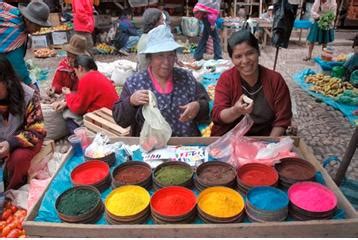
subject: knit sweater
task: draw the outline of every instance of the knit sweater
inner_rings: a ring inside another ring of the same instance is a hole
[[[111,109],[119,97],[112,82],[101,73],[97,71],[90,71],[83,76],[79,81],[77,92],[70,93],[65,95],[67,106],[70,111],[76,114],[80,115],[97,110],[103,107]]]
[[[36,144],[44,139],[46,135],[46,129],[45,131],[44,121],[41,108],[39,95],[35,92],[29,87],[23,84],[23,86],[25,93],[25,110],[23,116],[13,116],[9,113],[7,104],[0,104],[0,110],[1,120],[0,122],[1,134],[0,138],[9,142],[10,148],[10,152],[17,148],[30,148],[35,146]],[[15,128],[15,131],[7,130],[11,128]],[[13,134],[7,134],[9,131]]]
[[[73,68],[70,65],[67,58],[64,58],[60,63],[54,75],[54,77],[52,81],[52,87],[55,91],[57,93],[62,93],[62,88],[65,87],[69,88],[72,91],[76,91],[78,86],[78,79],[75,73]]]
[[[292,113],[290,95],[289,90],[284,80],[280,74],[276,72],[259,65],[259,77],[262,85],[265,98],[275,116],[272,125],[268,126],[268,128],[279,127],[287,128],[291,123]],[[243,93],[240,74],[235,67],[233,67],[222,74],[215,88],[215,96],[214,105],[212,113],[212,119],[214,123],[211,136],[221,136],[236,126],[241,118],[238,119],[232,123],[228,124],[223,122],[220,117],[220,114],[222,110],[232,107],[239,99]]]

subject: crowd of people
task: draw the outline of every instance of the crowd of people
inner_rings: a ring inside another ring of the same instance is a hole
[[[125,127],[131,126],[131,136],[139,136],[145,120],[141,108],[149,102],[148,90],[153,92],[157,100],[158,108],[172,129],[172,136],[182,137],[187,136],[201,136],[197,124],[213,122],[212,136],[222,136],[233,128],[247,113],[252,117],[254,124],[247,135],[276,137],[284,135],[286,130],[291,125],[292,114],[289,90],[281,74],[259,64],[260,49],[257,38],[249,30],[241,30],[232,34],[228,41],[228,54],[234,66],[221,74],[216,87],[213,111],[209,107],[209,96],[202,84],[197,81],[191,72],[179,67],[177,54],[181,47],[175,40],[168,24],[170,20],[168,14],[159,9],[149,8],[144,12],[142,34],[132,25],[130,12],[124,12],[118,23],[120,31],[113,40],[120,52],[126,55],[134,45],[138,45],[137,72],[127,79],[119,97],[113,83],[99,71],[90,50],[94,43],[89,40],[93,23],[87,16],[94,13],[84,0],[83,5],[73,5],[78,13],[74,18],[76,34],[72,36],[68,44],[63,47],[68,55],[59,62],[49,91],[64,95],[64,99],[52,104],[54,110],[62,113],[70,133],[83,124],[83,114],[105,107],[113,110],[113,118],[118,125]],[[11,34],[5,39],[0,31],[0,115],[1,127],[0,157],[6,164],[6,189],[18,188],[26,182],[26,176],[32,157],[39,152],[46,133],[40,104],[39,89],[32,84],[24,59],[28,35],[50,24],[48,20],[49,10],[44,2],[36,0],[19,9],[0,1],[0,26],[5,26]],[[194,55],[194,60],[202,60],[209,34],[214,40],[214,59],[222,59],[221,45],[215,23],[220,14],[220,1],[200,0],[194,9],[194,15],[204,23],[204,30]],[[272,17],[272,9],[268,8],[268,17]],[[81,27],[76,29],[76,23],[80,22]],[[245,97],[252,100],[248,103]],[[312,51],[310,46],[309,59]]]

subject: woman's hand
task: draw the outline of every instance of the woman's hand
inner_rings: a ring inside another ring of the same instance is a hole
[[[66,94],[70,94],[71,92],[69,88],[67,87],[62,87],[62,93],[66,95]]]
[[[51,104],[52,108],[57,112],[59,112],[63,111],[66,107],[67,105],[65,100],[61,100],[63,101],[57,101]]]
[[[254,101],[253,103],[253,101],[250,103],[244,101],[244,94],[240,96],[239,100],[235,103],[234,107],[236,111],[240,113],[242,115],[246,114],[250,114],[253,110]]]
[[[179,106],[180,109],[184,111],[183,112],[180,116],[179,121],[184,122],[190,121],[194,119],[197,115],[198,114],[200,109],[200,105],[198,101],[193,101],[183,106]]]
[[[2,159],[9,156],[10,150],[10,146],[8,141],[2,141],[4,142],[0,142],[0,158]]]
[[[149,103],[149,98],[148,91],[146,90],[137,90],[131,95],[130,99],[130,103],[135,106],[137,106],[144,105]]]

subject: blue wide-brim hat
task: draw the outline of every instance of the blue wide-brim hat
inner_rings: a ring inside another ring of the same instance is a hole
[[[182,49],[182,46],[180,45],[175,41],[173,36],[168,26],[164,25],[160,25],[148,32],[147,44],[146,45],[145,49],[138,53],[141,54],[147,54],[163,52],[168,52]]]

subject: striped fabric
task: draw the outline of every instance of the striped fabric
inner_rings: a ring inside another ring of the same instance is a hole
[[[22,15],[18,8],[12,6],[4,2],[0,2],[0,53],[6,53],[16,49],[23,45],[26,41],[27,36],[25,33],[25,26]]]

